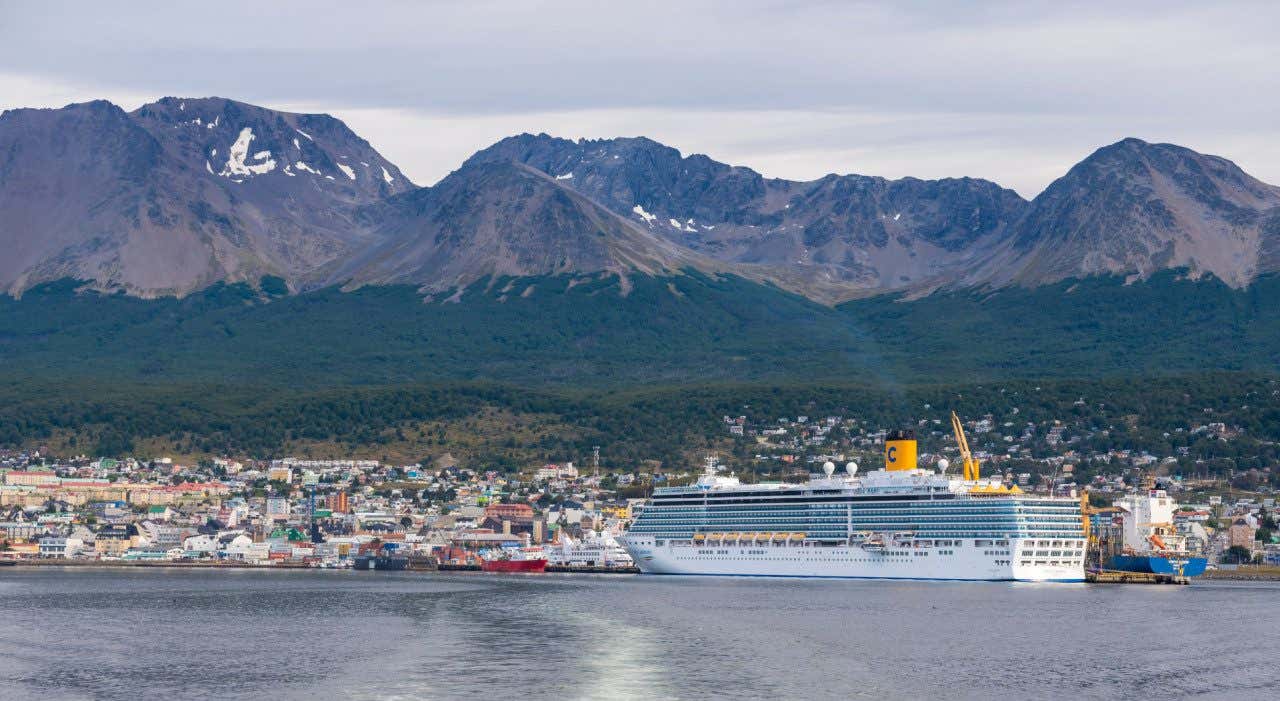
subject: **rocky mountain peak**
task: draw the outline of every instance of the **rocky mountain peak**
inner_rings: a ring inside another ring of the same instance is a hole
[[[802,274],[862,289],[895,289],[944,273],[957,259],[998,242],[1027,204],[1014,193],[987,181],[965,178],[932,182],[909,178],[897,181],[858,175],[831,175],[809,182],[769,179],[749,168],[724,164],[700,153],[690,156],[646,138],[571,141],[543,135],[523,135],[504,140],[478,153],[468,162],[511,161],[531,166],[670,241],[728,263],[792,267]]]
[[[142,295],[183,294],[219,281],[256,281],[265,274],[280,275],[299,287],[332,260],[349,255],[367,243],[369,232],[352,220],[356,208],[413,188],[402,173],[338,120],[328,116],[286,113],[221,98],[165,98],[128,113],[103,100],[51,110],[13,110],[0,117],[0,246],[10,253],[0,261],[0,287],[15,293],[41,281],[73,276],[97,286]]]
[[[618,216],[544,173],[515,162],[469,162],[434,186],[403,194],[365,212],[365,219],[380,222],[378,233],[384,243],[359,257],[336,275],[336,279],[366,283],[415,283],[430,291],[452,290],[487,276],[530,276],[610,272],[619,274],[673,272],[703,263],[697,255],[665,241]]]
[[[1195,274],[1211,274],[1234,286],[1243,286],[1269,267],[1263,260],[1273,247],[1265,233],[1270,210],[1280,205],[1280,190],[1250,177],[1231,161],[1170,144],[1153,144],[1132,137],[1096,150],[1038,196],[1017,226],[1010,250],[993,258],[981,273],[991,282],[1037,285],[1072,277],[1111,274],[1144,277],[1164,268],[1188,268]]]
[[[207,173],[238,183],[259,179],[299,178],[315,187],[343,190],[348,198],[368,200],[398,194],[414,187],[395,165],[385,159],[341,121],[327,114],[302,114],[282,112],[223,98],[191,98],[167,97],[137,109],[132,115],[169,147],[173,155]]]
[[[256,281],[265,274],[283,276],[295,290],[333,283],[409,283],[433,290],[454,289],[488,275],[675,274],[686,268],[758,279],[829,302],[892,290],[928,291],[944,285],[1038,285],[1074,277],[1109,274],[1141,277],[1167,268],[1187,268],[1240,286],[1280,267],[1280,189],[1260,182],[1224,158],[1131,138],[1096,150],[1031,202],[990,181],[963,177],[932,180],[832,174],[812,181],[780,180],[700,154],[689,155],[645,137],[569,140],[538,133],[508,137],[477,153],[434,187],[418,188],[368,143],[331,115],[283,112],[223,98],[165,97],[129,113],[103,100],[53,110],[10,110],[0,115],[0,279],[1,287],[15,294],[39,282],[72,276],[103,288],[143,295],[183,294],[218,281]]]

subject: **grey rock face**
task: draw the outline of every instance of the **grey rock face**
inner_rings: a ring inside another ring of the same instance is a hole
[[[1030,203],[989,181],[965,178],[926,181],[834,174],[808,183],[774,179],[700,155],[689,156],[646,138],[575,141],[528,134],[507,138],[479,152],[433,188],[418,188],[365,141],[331,116],[284,113],[220,98],[164,98],[128,114],[103,100],[54,110],[11,110],[0,117],[0,288],[14,295],[41,281],[72,277],[141,296],[186,293],[219,281],[255,281],[267,273],[284,277],[295,290],[330,284],[411,283],[434,292],[458,288],[492,275],[669,274],[688,268],[742,275],[828,302],[895,289],[921,294],[942,286],[1036,285],[1096,274],[1148,275],[1160,269],[1185,267],[1238,286],[1280,268],[1280,189],[1248,176],[1230,161],[1175,146],[1128,139],[1096,151]]]
[[[527,276],[609,272],[624,276],[637,272],[647,274],[674,273],[688,267],[710,270],[715,262],[665,240],[620,217],[542,173],[516,163],[494,162],[467,164],[437,184],[398,196],[362,211],[363,220],[377,223],[375,231],[382,243],[359,255],[333,274],[335,281],[353,281],[359,284],[414,283],[430,291],[447,291],[488,276]]]
[[[994,255],[969,282],[1044,284],[1067,278],[1112,273],[1143,277],[1162,269],[1187,267],[1195,274],[1211,274],[1234,286],[1245,286],[1260,273],[1277,271],[1276,239],[1280,232],[1280,189],[1252,178],[1230,161],[1169,144],[1150,144],[1137,139],[1126,139],[1095,152],[1054,183],[1033,201],[1005,248]]]
[[[325,115],[292,115],[218,98],[199,99],[166,98],[128,114],[103,100],[54,110],[13,110],[0,115],[0,246],[13,253],[0,259],[0,286],[13,294],[44,280],[73,276],[139,295],[182,294],[218,281],[256,280],[263,274],[277,274],[301,286],[321,267],[358,250],[369,241],[369,232],[353,223],[355,208],[414,187],[396,168],[337,120]]]
[[[644,138],[573,142],[548,136],[526,134],[506,139],[472,157],[468,163],[512,161],[530,165],[670,240],[726,262],[783,266],[856,288],[895,289],[942,274],[1001,241],[1028,204],[1015,193],[987,181],[967,178],[930,181],[908,178],[896,181],[859,175],[827,176],[811,183],[765,178],[749,168],[728,166],[701,155],[682,157],[678,151]]]

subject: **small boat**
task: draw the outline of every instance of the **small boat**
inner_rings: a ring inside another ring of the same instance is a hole
[[[529,547],[518,549],[501,549],[482,556],[481,570],[485,572],[512,573],[540,573],[545,572],[548,561],[541,547]]]

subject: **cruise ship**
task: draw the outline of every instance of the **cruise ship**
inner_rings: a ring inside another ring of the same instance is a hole
[[[939,459],[936,470],[918,468],[915,434],[908,431],[891,432],[885,441],[885,468],[859,475],[856,463],[849,463],[840,475],[830,461],[805,484],[764,483],[743,485],[737,478],[723,475],[711,458],[704,473],[693,485],[655,489],[622,541],[639,569],[645,574],[769,576],[929,580],[1083,582],[1086,540],[1078,499],[1031,496],[999,479],[983,479],[968,449],[958,417],[952,416],[965,470],[961,476],[947,475],[948,461]]]

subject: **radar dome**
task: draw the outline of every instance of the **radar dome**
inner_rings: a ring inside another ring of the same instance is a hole
[[[823,464],[823,470],[825,474],[829,477],[834,473],[835,469],[835,465],[832,461],[828,461]]]
[[[851,461],[846,464],[845,468],[848,474],[853,475],[857,473],[858,467],[857,463]]]
[[[940,472],[945,473],[949,467],[950,463],[946,458],[938,459],[937,465]]]

